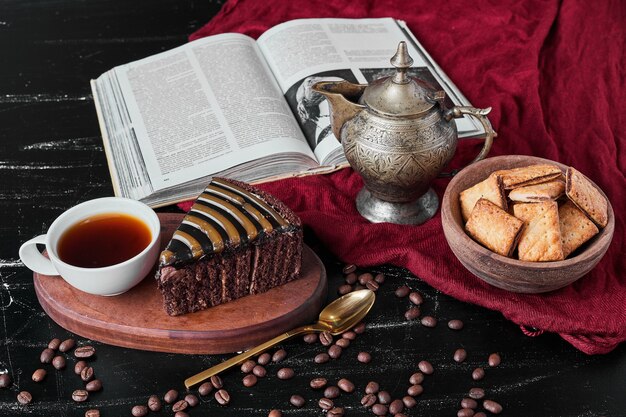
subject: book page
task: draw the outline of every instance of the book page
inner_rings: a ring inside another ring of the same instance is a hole
[[[305,154],[310,160],[314,157],[277,84],[254,41],[247,36],[236,34],[225,34],[203,39],[151,57],[115,68],[116,77],[123,92],[132,129],[135,133],[153,190],[163,189],[215,173],[249,161],[282,152]]]
[[[322,164],[342,162],[343,154],[339,143],[330,130],[329,110],[327,102],[323,97],[309,88],[316,82],[323,80],[345,80],[355,83],[366,84],[376,79],[392,75],[396,70],[390,66],[390,58],[395,54],[399,41],[407,41],[408,50],[414,61],[409,73],[428,82],[438,89],[444,89],[448,95],[449,105],[470,105],[437,66],[433,65],[430,58],[404,25],[391,18],[376,19],[300,19],[278,25],[265,32],[257,42],[300,124],[309,144]],[[480,125],[468,118],[455,120],[461,136],[476,132]]]

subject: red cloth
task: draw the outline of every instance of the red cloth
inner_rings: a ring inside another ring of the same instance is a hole
[[[427,50],[476,107],[494,107],[489,117],[499,134],[490,155],[523,154],[544,157],[573,166],[591,178],[609,197],[616,215],[616,226],[613,241],[606,255],[592,272],[566,288],[542,295],[520,295],[495,288],[470,274],[453,255],[443,235],[440,214],[421,226],[404,226],[389,224],[371,224],[360,217],[354,206],[355,197],[362,184],[361,178],[349,168],[331,175],[284,180],[260,186],[281,199],[296,212],[334,254],[344,261],[368,267],[387,263],[405,267],[437,289],[458,299],[500,311],[513,322],[557,333],[581,351],[592,354],[609,352],[626,339],[626,291],[623,214],[626,210],[624,167],[626,160],[625,75],[626,3],[618,1],[592,2],[585,0],[516,0],[467,2],[462,0],[435,2],[427,0],[412,1],[294,0],[278,2],[262,2],[251,0],[232,0],[224,5],[221,11],[212,21],[192,35],[190,39],[226,32],[240,32],[256,37],[272,26],[291,19],[313,17],[393,17],[404,20]],[[455,160],[458,165],[478,152],[480,144],[462,141]],[[440,198],[448,182],[439,179],[433,186]]]

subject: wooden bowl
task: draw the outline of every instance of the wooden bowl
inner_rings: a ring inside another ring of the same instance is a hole
[[[493,171],[537,164],[553,164],[558,166],[565,172],[568,166],[549,160],[532,156],[512,155],[489,158],[473,164],[465,168],[452,179],[445,192],[442,203],[442,223],[445,236],[452,251],[465,267],[475,275],[493,286],[518,293],[540,293],[559,289],[577,280],[591,270],[601,259],[609,247],[614,232],[615,222],[614,213],[609,201],[608,206],[608,225],[564,261],[545,262],[535,262],[521,261],[496,254],[473,240],[465,231],[460,209],[459,196],[460,192],[487,178]],[[594,184],[605,197],[604,193]]]

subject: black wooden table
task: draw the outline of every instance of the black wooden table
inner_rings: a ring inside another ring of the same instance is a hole
[[[0,415],[81,416],[89,409],[98,408],[104,416],[127,416],[134,404],[145,404],[150,394],[162,395],[172,387],[184,392],[183,379],[223,360],[228,356],[176,355],[125,349],[86,340],[65,331],[45,315],[35,296],[31,272],[18,261],[19,244],[46,231],[54,218],[69,207],[89,199],[113,195],[88,81],[114,66],[183,44],[187,35],[205,23],[219,10],[220,2],[207,0],[73,1],[40,1],[4,0],[0,5],[0,208],[2,215],[0,225],[0,373],[9,372],[14,382],[10,388],[0,390]],[[264,416],[273,408],[282,409],[284,415],[323,415],[316,403],[322,394],[309,388],[310,379],[323,375],[333,384],[342,377],[355,382],[357,391],[334,400],[349,415],[373,415],[359,404],[367,381],[375,380],[395,398],[403,397],[420,360],[428,360],[436,367],[433,375],[426,377],[416,407],[405,412],[410,416],[454,416],[471,387],[483,387],[487,397],[501,403],[507,416],[626,416],[626,345],[605,356],[586,356],[552,334],[529,338],[500,314],[460,302],[438,292],[402,269],[382,266],[373,272],[385,272],[387,279],[367,320],[367,331],[351,343],[340,358],[318,366],[312,358],[326,348],[297,339],[282,344],[289,357],[280,365],[267,365],[268,375],[252,388],[243,388],[241,372],[237,369],[224,374],[225,386],[233,399],[228,407],[219,406],[213,396],[202,397],[199,405],[189,411],[189,415]],[[83,385],[72,370],[75,360],[69,356],[67,370],[57,371],[47,364],[48,375],[43,382],[33,383],[30,375],[40,366],[39,354],[51,338],[75,337],[81,344],[92,343],[98,351],[92,365],[105,387],[84,403],[72,402],[71,393]],[[394,297],[395,288],[404,283],[424,294],[422,312],[439,318],[439,325],[431,329],[403,318],[410,301]],[[315,236],[306,236],[309,243],[318,250],[329,272],[329,299],[335,298],[342,280],[341,265],[315,243]],[[278,379],[275,372],[284,365],[295,369],[295,377],[287,382]],[[33,402],[24,407],[15,400],[20,390],[32,392]],[[453,362],[452,353],[462,346],[469,353],[465,363]],[[475,383],[469,374],[478,366],[486,366],[487,376]],[[288,403],[292,393],[305,397],[306,405],[299,410]],[[487,356],[499,351],[503,362],[496,368],[487,367]],[[452,332],[444,323],[453,318],[464,320],[465,328]],[[359,351],[371,352],[373,360],[366,366],[355,359]],[[169,406],[152,415],[174,415]]]

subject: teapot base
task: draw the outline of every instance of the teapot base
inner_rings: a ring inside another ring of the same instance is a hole
[[[375,197],[364,186],[357,196],[356,201],[357,209],[362,216],[373,223],[387,222],[397,224],[419,225],[425,222],[434,216],[439,206],[439,201],[437,196],[433,189],[429,187],[428,191],[416,200],[408,203],[388,202]]]

